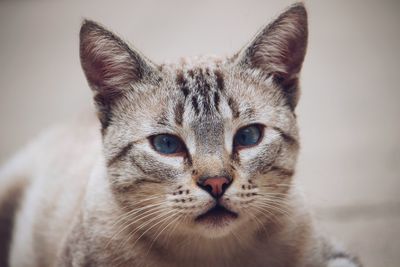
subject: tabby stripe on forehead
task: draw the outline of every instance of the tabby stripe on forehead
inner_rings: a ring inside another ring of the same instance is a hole
[[[121,149],[120,152],[108,161],[107,166],[109,167],[116,163],[118,161],[119,161],[125,157],[132,148],[134,143],[132,142],[131,142]]]
[[[219,107],[220,97],[218,93],[219,92],[214,92],[214,104],[217,111],[219,112]]]
[[[253,118],[255,113],[254,109],[250,108],[246,108],[244,111],[243,113],[242,111],[242,117],[248,119],[249,119]]]
[[[203,109],[204,112],[207,113],[211,112],[211,102],[210,95],[211,87],[209,83],[208,83],[204,74],[203,69],[199,68],[197,68],[193,71],[197,74],[196,75],[194,79],[195,83],[194,86],[195,92],[197,92],[199,97],[200,97]]]
[[[237,102],[232,98],[230,97],[228,100],[228,104],[232,112],[234,118],[238,118],[240,115],[239,106]]]
[[[167,115],[164,111],[157,120],[157,124],[165,126],[168,126],[169,125],[169,121],[167,117]]]
[[[193,96],[191,100],[193,108],[194,108],[196,114],[198,115],[200,112],[199,106],[196,96]]]
[[[175,122],[176,124],[181,126],[183,122],[184,106],[182,102],[181,102],[177,103],[177,104],[175,108]]]
[[[185,99],[189,94],[189,89],[187,83],[187,82],[182,71],[178,71],[177,73],[176,82],[180,89],[184,95]]]
[[[192,79],[194,77],[194,73],[193,69],[190,69],[188,72],[189,75]]]
[[[224,90],[224,79],[222,74],[221,71],[217,70],[215,70],[214,73],[216,77],[217,86],[220,91]]]

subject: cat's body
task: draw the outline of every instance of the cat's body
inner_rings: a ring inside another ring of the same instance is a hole
[[[348,267],[361,266],[343,251],[331,245],[319,234],[292,181],[299,145],[294,109],[298,99],[298,76],[304,56],[307,38],[307,21],[303,5],[294,5],[256,36],[253,42],[232,58],[183,60],[178,64],[156,66],[138,53],[132,50],[118,38],[93,22],[86,22],[81,29],[81,55],[82,65],[95,96],[100,124],[92,117],[55,128],[43,136],[2,170],[0,179],[0,226],[13,231],[0,244],[0,257],[9,257],[9,266],[191,266]]]
[[[145,240],[144,244],[138,243],[131,249],[129,243],[122,247],[118,247],[124,240],[125,236],[114,238],[113,243],[108,244],[110,235],[119,229],[113,229],[113,224],[120,215],[118,206],[108,192],[102,166],[101,151],[101,137],[98,133],[99,126],[93,116],[92,120],[86,119],[53,128],[31,145],[13,160],[2,172],[3,178],[13,178],[12,184],[23,189],[13,232],[14,239],[12,243],[11,266],[58,266],[59,258],[68,257],[78,260],[73,266],[140,266],[322,266],[326,259],[334,255],[328,246],[324,245],[322,237],[315,233],[308,213],[301,203],[301,197],[294,193],[291,217],[281,222],[283,226],[275,225],[266,226],[265,232],[262,228],[254,233],[254,239],[244,240],[233,236],[219,240],[195,239],[188,239],[183,236],[176,239],[160,239],[161,244],[153,245],[154,252],[148,251],[149,240]],[[291,265],[305,259],[314,265]],[[220,253],[233,254],[221,262]],[[114,263],[123,261],[123,253],[127,254],[126,263],[119,265]],[[179,250],[189,259],[178,258]],[[83,213],[88,220],[81,222]],[[76,158],[80,158],[80,163],[77,167]],[[88,191],[88,186],[97,189]],[[99,263],[105,258],[106,264]],[[199,255],[195,255],[197,250],[201,250]],[[94,214],[95,218],[87,218]],[[116,254],[114,248],[118,248]]]

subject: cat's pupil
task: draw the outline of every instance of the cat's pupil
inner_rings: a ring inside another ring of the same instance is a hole
[[[245,133],[241,133],[240,137],[241,139],[241,143],[247,143],[247,139],[248,139],[246,134]]]

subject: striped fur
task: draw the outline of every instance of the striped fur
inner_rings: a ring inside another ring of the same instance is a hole
[[[15,220],[12,237],[6,245],[11,248],[8,261],[11,266],[222,266],[316,267],[360,266],[354,258],[330,243],[317,232],[292,180],[299,148],[299,139],[295,111],[300,92],[298,81],[307,43],[307,15],[303,4],[295,4],[256,35],[251,42],[231,58],[201,57],[182,59],[177,63],[156,65],[97,23],[85,21],[82,26],[80,51],[82,66],[94,95],[100,126],[91,120],[60,127],[45,136],[27,152],[24,161],[20,165],[37,162],[26,177],[27,182],[19,206],[14,206],[11,214]],[[197,184],[208,177],[227,176],[232,182],[218,203],[237,215],[235,219],[217,224],[199,223],[198,218],[214,205],[216,201]],[[185,153],[166,155],[156,152],[151,144],[152,137],[158,134],[172,134],[183,140]],[[257,145],[243,149],[233,148],[234,134],[243,127],[252,124],[262,125],[262,138]],[[5,171],[8,181],[18,173]],[[101,127],[101,136],[96,130]]]

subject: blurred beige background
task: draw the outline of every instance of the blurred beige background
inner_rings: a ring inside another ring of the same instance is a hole
[[[302,80],[303,95],[298,110],[302,141],[302,150],[298,168],[297,180],[314,209],[323,229],[360,255],[366,266],[393,267],[400,265],[400,114],[400,89],[398,83],[400,64],[400,1],[316,1],[306,1],[309,12],[310,24],[309,50],[304,66]],[[259,28],[293,1],[274,0],[220,1],[49,1],[11,1],[0,1],[0,164],[36,135],[55,122],[68,119],[91,107],[91,94],[80,68],[78,53],[78,33],[81,19],[87,17],[98,21],[114,30],[156,62],[201,54],[231,54],[240,48]]]

